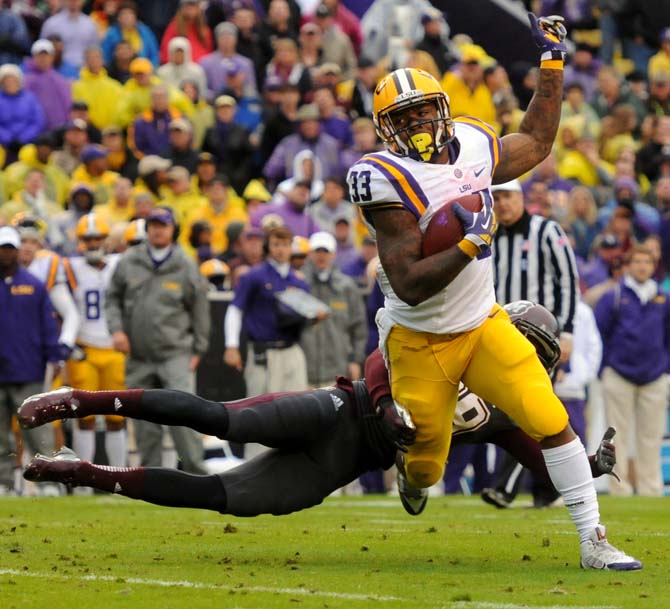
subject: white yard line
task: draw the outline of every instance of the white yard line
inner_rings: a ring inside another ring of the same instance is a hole
[[[458,601],[449,606],[450,608],[461,609],[617,609],[618,606],[610,605],[590,605],[586,606],[562,605],[541,606],[535,605],[511,603],[479,602],[475,601]]]
[[[112,582],[163,587],[181,587],[185,588],[243,592],[255,592],[301,596],[327,597],[350,600],[373,601],[399,601],[406,600],[393,596],[382,596],[371,594],[361,594],[332,592],[302,588],[279,588],[260,586],[238,586],[197,582],[186,580],[165,580],[130,577],[88,574],[80,577],[60,575],[52,573],[41,573],[10,569],[0,569],[0,575],[9,575],[19,577],[26,577],[39,578],[47,580],[56,578],[66,580]]]

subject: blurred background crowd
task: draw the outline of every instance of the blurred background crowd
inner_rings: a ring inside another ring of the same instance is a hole
[[[383,301],[375,282],[376,245],[351,202],[345,182],[348,167],[366,153],[382,149],[372,121],[372,95],[378,79],[396,67],[420,67],[436,77],[450,96],[452,116],[469,115],[487,121],[501,137],[518,129],[538,78],[538,60],[532,51],[524,61],[496,54],[505,28],[484,33],[456,26],[459,2],[416,0],[93,0],[2,1],[0,15],[0,223],[19,230],[18,262],[36,272],[35,260],[48,260],[42,278],[48,290],[62,284],[72,293],[77,315],[58,296],[51,299],[62,320],[50,361],[69,360],[61,380],[72,384],[81,361],[94,362],[98,348],[126,355],[128,378],[83,377],[86,389],[152,385],[195,390],[195,381],[171,372],[177,355],[191,357],[182,365],[210,380],[198,379],[198,390],[218,400],[270,391],[297,390],[330,382],[337,373],[359,378],[364,360],[377,344],[374,314]],[[526,211],[558,221],[573,246],[583,300],[592,307],[625,275],[627,256],[641,243],[653,253],[653,278],[664,292],[670,290],[670,4],[668,0],[509,1],[502,3],[508,19],[527,30],[525,10],[565,16],[569,36],[561,123],[552,155],[521,181]],[[176,302],[128,300],[136,246],[145,247],[153,274],[163,273],[163,254],[174,240],[181,254],[169,261],[196,292],[206,290],[212,309],[205,321],[196,296]],[[297,322],[270,310],[259,294],[273,271],[288,285],[312,292],[326,307]],[[87,263],[100,272],[97,301],[76,286],[86,284],[67,261],[88,249]],[[186,469],[202,471],[201,449],[193,438],[174,438],[174,444]],[[179,337],[152,323],[152,311],[170,327],[170,307],[190,320]],[[83,328],[104,316],[108,334],[97,344]],[[155,436],[136,447],[145,465],[156,458]],[[34,383],[45,375],[41,369],[39,379],[0,374],[0,386]],[[125,443],[107,448],[109,462],[125,463]],[[161,336],[162,350],[143,355],[143,344]],[[93,458],[94,440],[79,438],[79,451]],[[144,326],[131,317],[134,306],[143,306]],[[124,433],[122,423],[107,421],[107,433]],[[495,3],[482,2],[482,23]],[[5,233],[0,245],[12,248],[13,238]]]

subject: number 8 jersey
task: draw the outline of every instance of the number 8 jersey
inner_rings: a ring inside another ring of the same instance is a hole
[[[404,209],[414,215],[423,233],[434,214],[442,205],[465,194],[482,191],[484,196],[491,197],[490,188],[493,173],[500,157],[500,141],[488,125],[475,118],[461,117],[454,120],[456,137],[449,145],[450,164],[436,164],[418,161],[386,151],[366,154],[350,168],[347,178],[351,201],[361,208],[365,222],[374,237],[375,231],[368,211],[391,208]],[[443,334],[462,332],[478,327],[489,314],[495,302],[491,257],[487,256],[473,259],[447,287],[417,306],[410,306],[395,295],[382,265],[377,270],[377,279],[385,297],[384,314],[389,325],[399,324],[413,330]]]
[[[113,346],[112,339],[107,326],[105,311],[107,289],[120,258],[120,254],[110,254],[105,257],[105,266],[99,269],[89,264],[84,257],[73,257],[69,259],[75,281],[74,296],[81,318],[77,342],[83,345],[106,349]]]

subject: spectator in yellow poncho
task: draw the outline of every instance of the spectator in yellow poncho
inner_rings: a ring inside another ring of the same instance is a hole
[[[123,86],[117,81],[109,77],[105,68],[101,50],[96,47],[89,47],[85,53],[85,64],[80,71],[80,78],[73,83],[72,96],[74,100],[87,102],[89,110],[89,116],[91,123],[101,130],[112,125],[116,125],[119,119],[119,112],[125,92]]]
[[[124,86],[125,95],[120,106],[118,120],[118,124],[124,127],[129,125],[137,115],[151,108],[151,89],[162,82],[157,76],[153,75],[153,67],[149,59],[135,58],[130,65],[131,77]],[[194,108],[189,98],[181,91],[173,87],[168,87],[169,105],[175,108],[189,119],[193,116]]]
[[[494,63],[481,46],[466,44],[461,49],[462,53],[459,67],[454,71],[447,72],[440,83],[450,98],[450,108],[452,116],[472,116],[485,122],[497,130],[497,116],[491,93],[484,81],[484,66]]]
[[[239,208],[231,206],[228,199],[228,180],[221,174],[217,174],[204,188],[205,199],[199,206],[188,213],[185,220],[179,240],[186,250],[192,252],[189,241],[192,226],[196,222],[206,222],[212,228],[211,247],[211,252],[214,257],[224,253],[228,247],[228,239],[225,231],[232,221],[248,222],[247,212]]]

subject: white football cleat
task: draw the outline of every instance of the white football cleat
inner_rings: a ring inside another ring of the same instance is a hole
[[[581,559],[580,566],[586,569],[591,569],[625,571],[640,570],[643,566],[640,561],[624,553],[608,543],[606,535],[606,530],[604,526],[599,524],[595,528],[587,540],[580,544]]]

